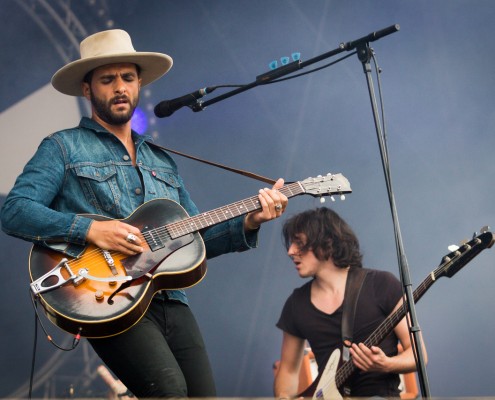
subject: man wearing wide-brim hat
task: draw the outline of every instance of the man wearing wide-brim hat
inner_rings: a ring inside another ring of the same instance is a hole
[[[116,29],[93,34],[80,43],[81,58],[68,64],[55,73],[51,82],[57,90],[70,96],[83,96],[91,102],[91,118],[83,117],[77,127],[56,132],[44,139],[7,196],[1,214],[2,229],[8,234],[33,242],[49,260],[69,256],[62,264],[64,269],[77,260],[78,285],[70,278],[63,287],[55,287],[42,298],[53,322],[69,332],[86,336],[99,356],[136,397],[212,397],[216,395],[212,374],[202,337],[188,303],[179,278],[200,266],[206,254],[210,258],[228,252],[243,251],[257,246],[257,234],[260,224],[282,215],[288,199],[276,189],[284,184],[280,179],[273,188],[259,191],[260,209],[211,226],[198,234],[172,242],[168,230],[168,224],[200,213],[185,188],[174,161],[165,151],[131,129],[131,118],[138,103],[140,89],[165,74],[172,67],[172,59],[166,54],[135,51],[126,31]],[[169,258],[155,260],[164,250],[177,252],[171,257],[175,283],[166,279]],[[40,269],[31,265],[31,278],[36,279]],[[177,259],[188,261],[178,267]]]

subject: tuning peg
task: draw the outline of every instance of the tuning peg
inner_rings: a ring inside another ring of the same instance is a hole
[[[342,202],[343,200],[344,202],[345,198],[346,198],[344,194],[341,194],[340,198]]]
[[[489,231],[490,229],[490,227],[488,226],[484,226],[480,229],[480,233],[485,233]]]
[[[335,200],[334,196],[330,196],[331,201],[334,202],[335,202]]]
[[[459,248],[459,246],[455,245],[450,245],[449,247],[448,245],[448,250],[451,252],[457,251]]]
[[[327,200],[323,197],[320,197],[320,200],[319,200],[321,204],[325,203],[326,201]]]

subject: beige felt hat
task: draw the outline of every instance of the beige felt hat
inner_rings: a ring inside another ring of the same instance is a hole
[[[150,52],[137,52],[133,47],[131,39],[128,33],[122,30],[115,29],[100,32],[92,35],[83,40],[80,44],[80,52],[81,58],[66,65],[57,71],[53,76],[51,81],[54,88],[62,93],[73,96],[83,96],[81,84],[86,74],[96,68],[104,65],[116,63],[133,63],[139,65],[141,72],[142,86],[149,84],[164,75],[172,67],[173,61],[171,57],[165,54]]]

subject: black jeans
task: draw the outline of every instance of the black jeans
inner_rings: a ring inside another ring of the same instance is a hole
[[[132,328],[116,336],[100,339],[88,339],[96,352],[105,363],[137,398],[155,397],[216,397],[216,391],[213,376],[203,340],[195,319],[189,307],[179,302],[163,299],[158,295],[152,300],[151,304],[144,317]]]

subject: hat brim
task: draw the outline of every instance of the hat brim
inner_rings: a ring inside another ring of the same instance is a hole
[[[51,82],[54,88],[62,93],[73,96],[83,96],[81,84],[86,74],[94,69],[105,65],[119,63],[132,63],[137,64],[140,68],[140,77],[142,81],[141,86],[145,86],[159,78],[169,71],[173,64],[172,58],[166,54],[149,52],[135,52],[123,54],[114,54],[106,56],[81,59],[70,63],[58,70],[52,77]]]

